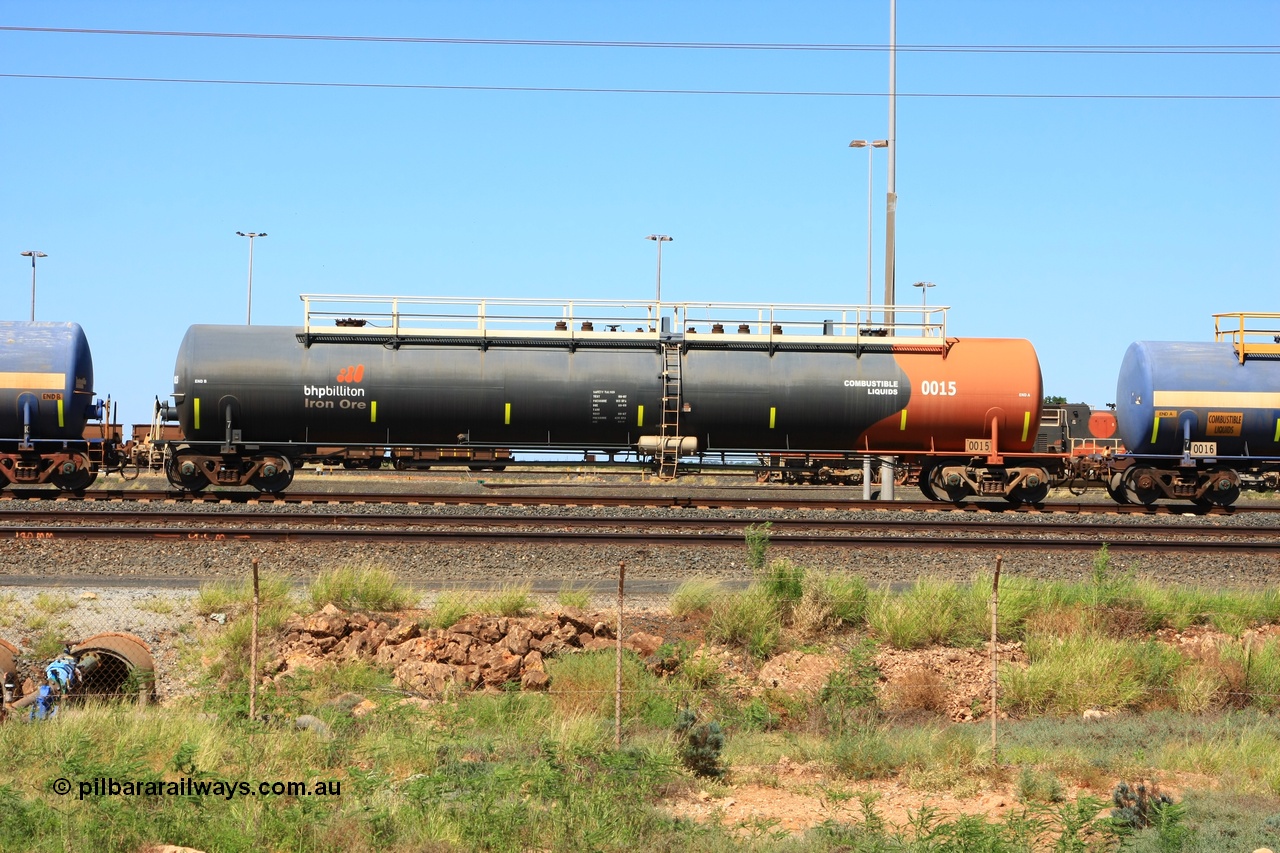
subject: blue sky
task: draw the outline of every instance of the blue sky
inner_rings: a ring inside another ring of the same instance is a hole
[[[248,245],[235,231],[268,232],[255,246],[253,323],[299,325],[302,293],[648,299],[653,292],[655,231],[676,238],[663,251],[663,300],[858,304],[866,301],[867,154],[847,142],[888,134],[888,59],[885,50],[762,50],[221,38],[0,30],[0,107],[4,112],[0,279],[10,319],[30,316],[30,264],[18,252],[39,249],[37,319],[81,322],[94,350],[97,393],[115,398],[124,423],[149,420],[152,400],[171,391],[173,357],[189,324],[245,322]],[[898,0],[897,149],[897,301],[918,304],[917,280],[936,282],[928,301],[951,306],[947,331],[958,336],[1027,337],[1037,346],[1047,391],[1100,406],[1112,401],[1120,359],[1132,340],[1211,340],[1215,311],[1280,311],[1280,3],[1270,0],[1203,2]],[[485,40],[887,46],[889,0],[754,2],[555,2],[28,2],[0,1],[0,27]],[[877,303],[883,294],[886,155],[874,154],[873,277]],[[923,51],[918,46],[1181,46],[1169,52]],[[725,94],[507,91],[510,87],[793,93]],[[291,82],[494,88],[389,88],[264,85]],[[133,77],[243,82],[128,82],[73,78]],[[1205,52],[1204,46],[1270,46],[1269,50]]]

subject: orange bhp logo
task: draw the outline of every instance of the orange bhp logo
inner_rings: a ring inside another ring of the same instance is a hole
[[[364,365],[350,366],[343,369],[337,374],[336,381],[340,383],[361,383],[364,372]]]

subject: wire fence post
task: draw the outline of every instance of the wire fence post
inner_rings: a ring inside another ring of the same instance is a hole
[[[615,747],[620,748],[622,731],[623,639],[624,592],[625,574],[625,561],[620,561],[618,572],[618,586],[616,642],[615,681]]]
[[[998,587],[1002,561],[1002,557],[998,555],[996,560],[991,601],[991,623],[990,646],[991,668],[990,705],[991,729],[991,749],[993,766],[998,764],[997,738],[998,662],[997,646],[998,638]]]
[[[255,557],[252,561],[252,585],[253,589],[249,678],[249,718],[251,722],[256,719],[257,658],[258,650],[259,612],[259,560]]]

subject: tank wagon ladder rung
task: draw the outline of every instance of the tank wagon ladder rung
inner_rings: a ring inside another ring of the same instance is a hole
[[[681,401],[680,349],[678,344],[668,343],[664,345],[663,392],[658,454],[658,473],[660,479],[672,479],[676,478],[679,456],[679,417]],[[669,439],[673,439],[677,445],[673,448]]]

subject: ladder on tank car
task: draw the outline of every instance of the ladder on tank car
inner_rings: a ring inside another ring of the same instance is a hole
[[[665,480],[673,479],[677,476],[680,448],[679,415],[681,403],[681,376],[680,347],[678,343],[667,342],[663,347],[664,362],[662,375],[663,381],[662,407],[657,455],[658,477]]]

